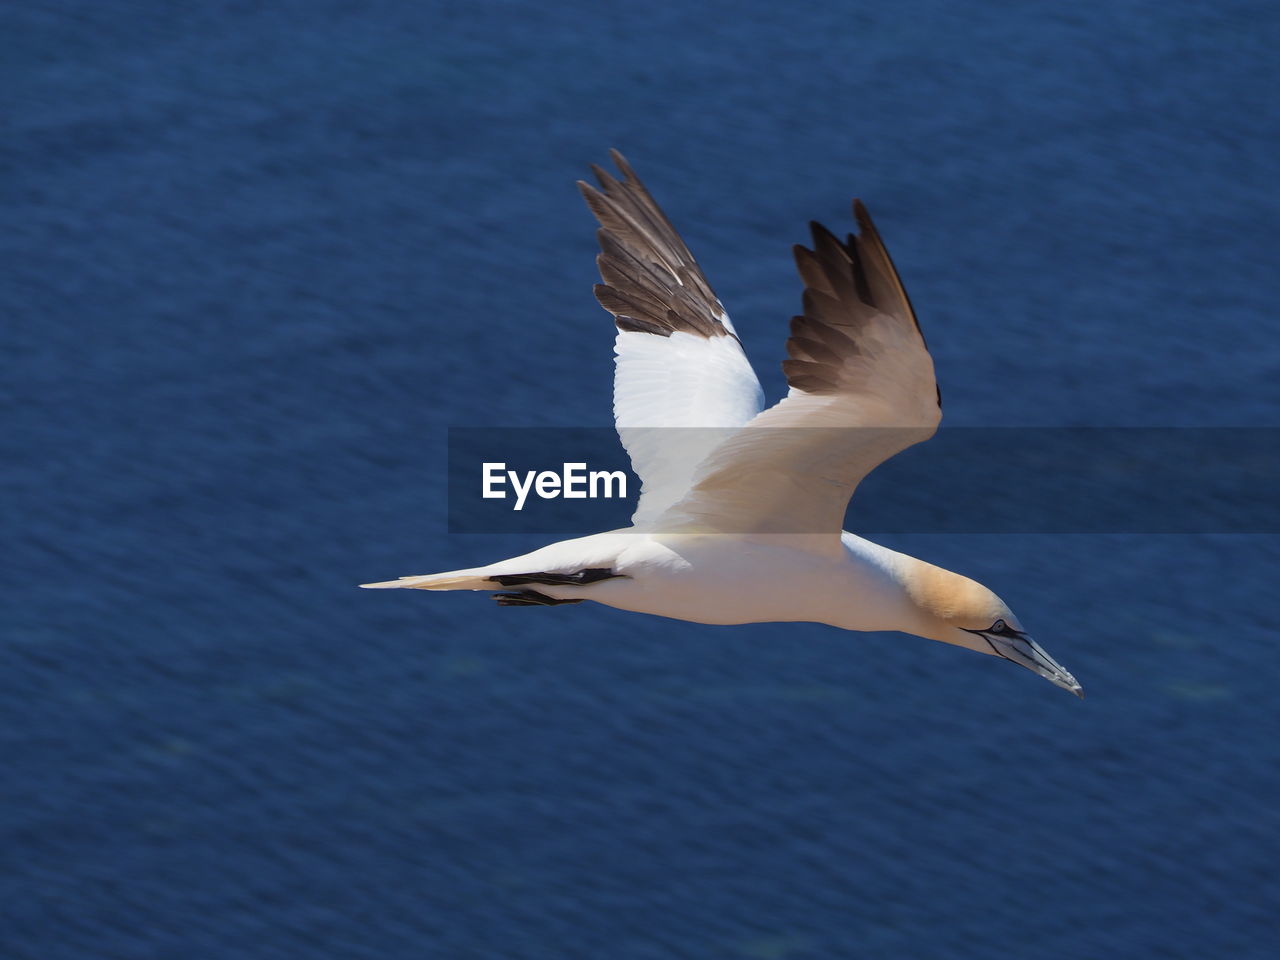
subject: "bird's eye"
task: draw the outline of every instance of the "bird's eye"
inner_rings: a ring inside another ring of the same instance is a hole
[[[1001,618],[994,623],[989,632],[999,635],[1007,634],[1008,628],[1005,622]]]

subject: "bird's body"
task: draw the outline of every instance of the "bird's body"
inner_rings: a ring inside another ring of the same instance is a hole
[[[790,388],[788,396],[769,409],[731,322],[683,242],[622,157],[614,152],[623,180],[596,169],[603,191],[581,185],[589,206],[601,224],[598,299],[616,318],[615,421],[644,488],[630,528],[559,542],[525,555],[470,569],[377,583],[367,587],[491,591],[503,606],[541,606],[594,601],[625,610],[708,624],[807,621],[858,631],[900,631],[1011,659],[1081,696],[1080,684],[1025,634],[1004,602],[979,583],[841,530],[846,505],[861,478],[885,459],[936,432],[941,402],[929,355],[906,293],[866,210],[854,201],[860,232],[843,242],[813,223],[814,249],[795,248],[804,287],[804,314],[794,318],[784,368]]]
[[[893,576],[907,558],[847,533],[838,553],[808,551],[790,539],[781,542],[719,534],[653,534],[622,530],[554,543],[533,552],[479,568],[441,574],[400,585],[428,589],[494,589],[494,576],[516,576],[534,571],[569,576],[581,570],[607,570],[616,575],[587,585],[538,583],[535,590],[556,600],[588,599],[625,610],[708,624],[736,624],[772,621],[820,622],[855,630],[894,629],[905,604]],[[761,582],[760,571],[770,572],[769,582]]]

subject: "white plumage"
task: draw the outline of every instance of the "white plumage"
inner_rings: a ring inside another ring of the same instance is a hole
[[[678,331],[667,337],[619,329],[615,344],[614,412],[617,429],[643,487],[632,524],[648,524],[683,497],[692,485],[694,471],[716,445],[724,440],[728,431],[743,427],[764,407],[764,396],[758,380],[736,338],[729,337],[708,338]]]
[[[594,167],[602,189],[580,185],[601,226],[598,298],[617,320],[614,421],[643,487],[631,528],[551,544],[532,553],[471,569],[363,585],[372,588],[494,591],[500,604],[530,606],[595,601],[622,609],[702,623],[813,621],[859,631],[895,630],[1004,657],[1081,696],[1080,684],[1023,631],[1016,617],[993,592],[967,578],[865,540],[841,529],[847,504],[861,478],[893,454],[934,434],[940,419],[940,402],[931,359],[904,288],[865,208],[853,202],[860,230],[843,242],[813,223],[813,248],[796,247],[797,265],[805,285],[802,315],[793,319],[784,368],[790,388],[787,397],[769,409],[732,324],[684,243],[621,155],[613,152],[622,180]]]

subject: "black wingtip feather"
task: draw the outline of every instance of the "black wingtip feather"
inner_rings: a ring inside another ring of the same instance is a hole
[[[877,231],[868,211],[865,206],[859,198],[854,198],[852,204],[854,217],[858,224],[861,232],[868,232],[878,235]]]
[[[860,327],[878,315],[887,315],[920,328],[912,306],[867,209],[858,197],[852,199],[852,209],[859,230],[842,241],[817,220],[809,223],[813,249],[797,244],[791,248],[805,289],[802,300],[805,315],[793,319],[788,350],[792,354],[784,369],[792,386],[807,392],[835,390],[840,380],[839,361],[865,349],[859,338]]]
[[[644,186],[620,151],[613,149],[608,152],[624,179],[620,180],[597,164],[589,165],[601,188],[579,180],[578,185],[590,210],[601,225],[596,234],[604,257],[596,260],[607,286],[603,297],[597,290],[597,298],[615,317],[620,328],[668,336],[677,330],[705,337],[730,336],[721,320],[724,310],[678,232]]]
[[[627,180],[634,180],[638,179],[624,155],[617,148],[610,148],[609,153],[611,158],[615,165]]]
[[[595,185],[591,184],[584,180],[578,179],[576,184],[582,197],[593,214],[595,213],[595,203],[599,203],[604,198]]]
[[[619,181],[609,172],[602,167],[596,164],[590,164],[590,169],[602,188],[607,192]]]
[[[831,231],[827,229],[824,225],[812,219],[809,223],[809,227],[815,247],[819,249],[826,241],[834,244],[840,247],[840,242]]]

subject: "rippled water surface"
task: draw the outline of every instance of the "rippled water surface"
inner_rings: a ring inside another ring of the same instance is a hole
[[[757,958],[1263,958],[1276,933],[1279,785],[1274,536],[894,534],[883,541],[990,583],[1090,692],[1083,704],[1013,666],[900,635],[855,635],[812,624],[700,627],[591,607],[498,610],[483,596],[368,593],[354,583],[479,563],[538,545],[530,535],[446,535],[445,428],[609,425],[611,323],[592,301],[594,237],[572,181],[614,145],[626,151],[682,229],[732,313],[771,398],[780,395],[784,322],[800,305],[789,249],[811,217],[846,228],[850,195],[867,200],[906,279],[934,354],[952,426],[1277,426],[1276,11],[1267,3],[963,4],[548,4],[480,2],[47,3],[0,12],[7,99],[0,252],[4,627],[0,634],[0,954],[26,960],[82,958]],[[990,463],[990,497],[1020,483],[1017,448]],[[1037,475],[1049,499],[1073,481]]]

